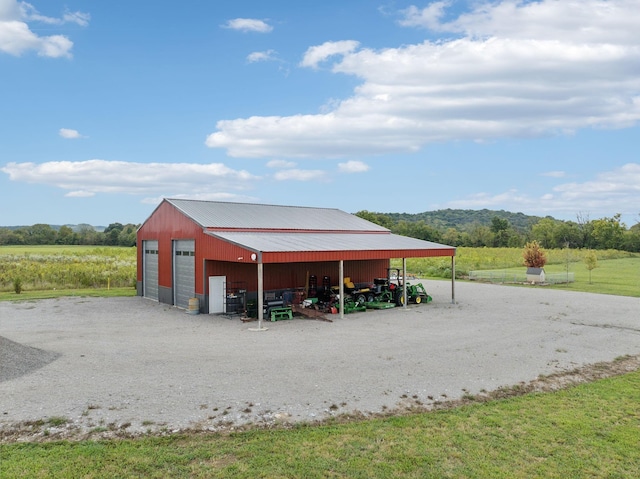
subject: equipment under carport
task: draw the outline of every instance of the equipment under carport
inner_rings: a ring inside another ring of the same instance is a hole
[[[371,302],[367,302],[364,306],[368,309],[391,309],[396,307],[396,304],[392,302],[381,301],[373,301]]]
[[[291,307],[279,307],[275,308],[270,308],[270,318],[272,322],[279,320],[289,319],[293,319],[293,313]]]
[[[344,305],[344,310],[345,314],[349,314],[355,312],[367,311],[365,306],[366,302],[355,301],[351,298],[345,298]],[[337,303],[336,307],[339,311],[339,303]]]

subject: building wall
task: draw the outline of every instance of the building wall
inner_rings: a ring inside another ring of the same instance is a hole
[[[339,262],[312,262],[310,263],[294,263],[286,264],[280,263],[264,265],[264,290],[273,290],[305,287],[309,276],[315,275],[320,287],[324,276],[329,276],[332,286],[339,286]],[[240,282],[246,284],[247,291],[252,292],[257,291],[257,264],[234,263],[219,261],[207,260],[205,270],[206,276],[226,276],[228,283]],[[370,261],[344,261],[344,277],[350,277],[353,282],[372,282],[375,277],[386,277],[389,260],[372,260]]]
[[[138,245],[142,245],[144,240],[158,240],[158,271],[159,301],[164,303],[173,304],[173,260],[172,241],[180,239],[194,239],[196,244],[195,269],[195,291],[196,297],[202,298],[205,293],[206,287],[204,283],[204,259],[216,257],[230,261],[237,261],[238,257],[250,261],[250,252],[244,249],[217,239],[203,233],[202,227],[185,216],[172,205],[163,201],[138,231],[137,238]],[[138,291],[141,291],[143,257],[143,248],[138,248],[137,271]]]

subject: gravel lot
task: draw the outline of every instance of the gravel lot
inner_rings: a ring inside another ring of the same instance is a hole
[[[0,303],[0,440],[34,440],[39,435],[70,437],[88,434],[131,434],[192,429],[215,430],[243,425],[318,420],[345,413],[377,413],[414,406],[429,407],[436,403],[530,381],[537,377],[640,352],[640,299],[550,290],[543,287],[520,288],[483,284],[457,283],[455,305],[451,303],[449,282],[422,281],[434,301],[428,304],[348,315],[342,320],[335,314],[332,322],[300,319],[264,323],[269,331],[255,332],[248,329],[257,325],[221,316],[195,315],[141,298],[74,298]],[[67,418],[67,425],[46,423],[52,418]]]

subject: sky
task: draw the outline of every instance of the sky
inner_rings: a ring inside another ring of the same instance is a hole
[[[566,220],[608,218],[620,213],[628,228],[640,219],[640,0],[440,0],[325,0],[321,2],[237,0],[231,1],[187,0],[180,2],[105,0],[0,0],[0,225],[143,223],[164,197],[336,208],[352,213],[359,211],[416,213],[446,208],[503,210]]]

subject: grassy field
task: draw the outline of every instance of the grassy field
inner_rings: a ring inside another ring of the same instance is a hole
[[[135,294],[136,274],[136,249],[128,247],[62,246],[2,246],[0,250],[0,299],[16,299],[30,297],[35,298],[52,297],[71,294],[112,296],[115,289],[126,295],[131,291]],[[19,282],[21,293],[16,295],[16,281]]]
[[[0,473],[1,477],[99,478],[103,477],[242,478],[319,478],[323,477],[376,478],[620,478],[640,477],[640,428],[640,371],[550,393],[539,393],[459,407],[455,409],[397,417],[314,426],[299,426],[292,429],[256,430],[226,434],[201,434],[119,440],[0,445]]]

